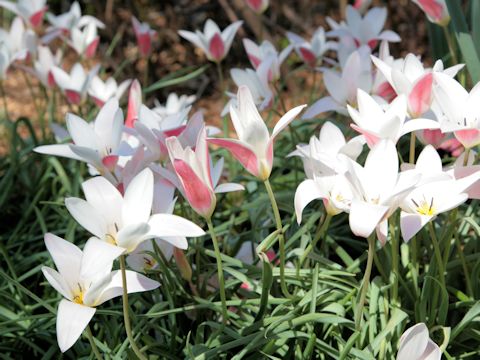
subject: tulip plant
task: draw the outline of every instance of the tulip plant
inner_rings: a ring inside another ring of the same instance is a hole
[[[1,189],[0,276],[0,344],[2,358],[135,359],[395,359],[399,360],[480,359],[480,208],[480,165],[478,151],[480,136],[480,2],[472,1],[466,6],[455,0],[412,0],[402,7],[423,17],[430,30],[433,53],[422,58],[413,52],[402,56],[403,34],[387,28],[389,12],[377,2],[359,0],[340,6],[342,18],[325,16],[327,27],[308,29],[293,23],[279,34],[269,14],[281,6],[267,1],[246,0],[237,14],[228,2],[219,2],[229,17],[213,13],[193,19],[187,29],[162,29],[145,11],[129,16],[109,44],[103,37],[118,30],[115,22],[86,13],[76,1],[62,14],[44,0],[0,0],[8,21],[0,31],[0,90],[3,100],[0,128],[9,149],[0,158]],[[156,79],[152,70],[160,58],[166,33],[203,64]],[[36,112],[31,119],[16,116],[8,97],[9,80],[22,75]],[[209,85],[206,92],[222,103],[211,111],[202,110],[204,93],[163,92],[167,87],[187,82],[199,76]],[[112,54],[122,45],[136,49],[119,62]],[[252,20],[262,26],[262,36],[252,37]],[[207,61],[216,64],[216,75]]]

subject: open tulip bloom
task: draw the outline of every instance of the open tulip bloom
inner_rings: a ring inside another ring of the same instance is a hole
[[[90,124],[76,115],[68,114],[66,119],[68,131],[73,141],[73,144],[63,144],[39,146],[33,150],[39,153],[67,157],[85,162],[91,165],[101,174],[107,177],[112,183],[116,183],[115,177],[111,174],[117,163],[120,155],[130,155],[132,151],[128,144],[122,143],[123,119],[123,114],[116,99],[111,99],[100,110],[93,124]]]
[[[105,81],[97,76],[92,78],[88,91],[89,96],[91,97],[97,106],[101,107],[109,100],[113,98],[119,100],[123,95],[132,82],[131,80],[126,80],[118,84],[116,80],[112,76]]]
[[[12,1],[0,1],[0,7],[3,7],[11,11],[22,18],[26,23],[35,28],[41,25],[44,15],[48,8],[46,4],[46,0],[20,0],[16,2]]]
[[[355,106],[357,102],[357,90],[361,89],[370,94],[372,87],[372,76],[371,61],[367,60],[370,55],[370,50],[366,47],[363,47],[351,53],[342,68],[341,73],[331,69],[323,69],[323,81],[329,95],[318,100],[307,109],[301,118],[306,119],[311,119],[322,113],[329,111],[334,111],[347,116],[347,104]]]
[[[67,208],[74,219],[88,231],[103,241],[119,247],[126,253],[130,253],[143,241],[154,238],[161,238],[182,249],[186,249],[188,245],[185,237],[195,237],[204,235],[204,231],[193,223],[179,216],[167,214],[157,214],[151,215],[154,188],[152,171],[147,168],[134,177],[127,186],[123,196],[112,184],[102,177],[96,177],[85,181],[82,185],[86,200],[78,198],[66,198],[65,203]]]
[[[371,9],[362,17],[359,11],[349,4],[346,9],[346,22],[341,24],[337,24],[336,28],[329,32],[327,35],[331,36],[346,37],[353,39],[356,46],[359,47],[363,45],[367,45],[372,49],[376,48],[379,41],[385,40],[391,42],[398,42],[401,40],[398,34],[390,30],[386,30],[382,31],[386,20],[387,14],[386,8],[375,7]]]
[[[308,145],[301,144],[297,145],[297,149],[288,155],[291,156],[298,156],[302,159],[306,176],[310,179],[317,177],[329,175],[342,174],[346,171],[346,167],[343,162],[344,158],[337,155],[343,154],[354,160],[361,154],[365,141],[364,137],[360,135],[353,138],[347,142],[341,130],[331,122],[327,121],[322,127],[318,137],[312,136]]]
[[[45,244],[56,266],[58,271],[45,266],[41,268],[49,283],[65,298],[60,301],[57,312],[57,340],[61,351],[65,352],[75,343],[89,323],[96,311],[96,307],[113,298],[123,294],[121,271],[111,271],[113,262],[122,253],[122,249],[92,237],[86,244],[83,251],[73,244],[48,232],[45,236]],[[159,283],[135,272],[126,270],[126,276],[128,287],[128,293],[132,293],[152,290],[158,287]]]
[[[407,120],[407,98],[403,94],[394,99],[392,103],[387,106],[383,107],[375,101],[375,99],[360,89],[357,95],[358,111],[347,104],[348,111],[354,123],[350,126],[364,136],[370,148],[373,146],[381,139],[389,139],[395,143],[404,135],[411,132],[423,129],[437,129],[441,126],[437,121],[426,119],[421,119]]]
[[[207,143],[205,126],[204,125],[198,134],[195,150],[188,146],[184,148],[177,137],[171,137],[167,139],[166,143],[172,164],[180,182],[180,189],[194,210],[206,219],[210,219],[216,205],[216,198],[215,193],[243,190],[243,186],[232,183],[227,183],[217,186],[223,166],[223,159],[220,163],[220,166],[215,168],[213,175],[211,169],[211,161]]]
[[[135,16],[132,16],[132,22],[139,50],[142,56],[147,56],[151,53],[151,48],[152,40],[154,40],[157,34],[156,31],[152,30],[149,24],[145,22],[140,23]]]
[[[386,239],[385,229],[388,218],[398,206],[398,204],[419,181],[420,175],[407,172],[399,173],[397,152],[395,146],[391,140],[380,140],[369,152],[364,167],[349,158],[345,159],[349,168],[345,175],[351,184],[353,195],[350,208],[349,217],[350,228],[355,235],[368,238],[376,228],[379,240],[384,244]]]
[[[337,49],[337,43],[332,41],[327,41],[324,29],[320,26],[314,33],[312,37],[310,42],[299,36],[291,32],[287,32],[287,36],[291,44],[293,44],[297,53],[302,60],[308,65],[314,67],[327,51]]]
[[[398,95],[404,94],[407,98],[408,104],[408,112],[412,118],[418,118],[429,110],[431,106],[433,98],[432,89],[434,74],[443,73],[453,78],[464,65],[462,64],[455,65],[449,68],[445,69],[442,61],[437,59],[432,69],[426,69],[415,54],[408,54],[405,58],[394,62],[389,65],[377,57],[372,56],[373,62],[382,73]]]
[[[297,106],[286,113],[276,124],[271,135],[256,107],[250,91],[247,86],[241,86],[238,91],[237,98],[237,107],[231,106],[230,113],[233,124],[239,139],[228,139],[208,138],[209,142],[225,148],[243,165],[246,170],[256,177],[264,181],[268,179],[272,170],[273,160],[273,143],[276,137],[302,110],[306,105]]]
[[[480,83],[475,86],[469,93],[464,89],[462,85],[455,80],[443,74],[435,74],[435,79],[438,85],[434,90],[435,97],[444,115],[441,120],[441,128],[443,132],[453,132],[456,138],[465,148],[469,149],[480,144],[480,109],[479,105],[480,99]]]
[[[259,69],[264,62],[269,63],[268,72],[268,81],[277,81],[280,77],[280,68],[282,64],[286,59],[293,49],[293,45],[291,44],[285,48],[279,53],[273,44],[267,40],[265,40],[259,45],[249,39],[245,38],[243,41],[244,47],[250,61],[254,69]]]
[[[198,30],[194,32],[183,30],[179,30],[179,35],[203,50],[209,60],[218,63],[227,55],[229,51],[236,33],[244,21],[237,21],[231,24],[222,31],[221,31],[216,23],[212,20],[208,19],[205,24],[203,33]]]
[[[472,167],[465,168],[464,176],[455,179],[455,168],[451,171],[444,171],[442,168],[442,162],[440,157],[435,149],[429,145],[420,153],[415,166],[412,171],[421,175],[420,180],[415,188],[407,194],[400,204],[401,211],[400,222],[400,227],[404,241],[408,241],[415,235],[430,221],[434,220],[437,215],[455,208],[466,201],[470,197],[468,191],[477,191],[480,178],[480,172],[478,168]]]
[[[400,339],[399,349],[397,355],[396,360],[440,360],[441,358],[442,352],[438,345],[430,339],[427,326],[423,323],[419,323],[406,330],[402,335]]]
[[[98,73],[100,66],[98,65],[94,67],[89,71],[87,72],[80,63],[74,64],[69,73],[68,73],[61,68],[54,65],[51,70],[56,84],[64,93],[68,101],[73,104],[80,104],[85,98],[92,79]]]
[[[93,22],[91,22],[82,29],[76,27],[72,29],[71,34],[70,32],[71,38],[69,41],[70,46],[81,56],[85,56],[87,58],[91,58],[95,55],[100,39],[100,38],[97,34],[97,25]]]
[[[62,54],[59,50],[54,56],[49,47],[43,46],[38,46],[37,53],[38,59],[34,61],[34,65],[33,72],[45,87],[51,88],[55,86],[55,80],[51,69],[55,66],[59,66],[61,61]]]
[[[94,17],[89,15],[82,15],[81,10],[79,3],[76,1],[72,3],[72,4],[68,12],[61,14],[57,16],[51,13],[47,13],[47,18],[55,32],[65,33],[69,33],[74,27],[82,28],[90,23],[94,23],[97,27],[102,29],[106,26],[101,21]]]

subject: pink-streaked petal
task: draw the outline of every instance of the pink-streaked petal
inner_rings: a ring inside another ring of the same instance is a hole
[[[82,99],[82,98],[81,94],[79,92],[72,90],[65,90],[65,94],[68,101],[72,104],[79,105]]]
[[[230,151],[233,156],[243,165],[245,169],[253,175],[257,177],[259,176],[259,167],[257,155],[246,145],[238,140],[231,139],[227,139],[207,138],[208,142],[225,148]]]
[[[186,197],[192,207],[196,212],[205,217],[210,217],[215,207],[216,200],[215,196],[209,186],[202,181],[191,167],[185,161],[174,159],[173,165],[178,176],[180,177]]]
[[[218,62],[218,61],[222,60],[225,54],[225,46],[222,38],[220,34],[219,33],[215,33],[215,35],[210,39],[209,46],[209,51],[210,55],[213,60]]]
[[[88,58],[93,58],[95,55],[97,48],[99,44],[100,38],[97,36],[87,47],[85,51],[85,56]]]
[[[44,15],[48,8],[48,7],[45,6],[45,7],[31,15],[29,18],[29,21],[33,28],[34,27],[35,28],[39,26],[41,23],[43,19]]]
[[[454,134],[457,140],[466,148],[472,148],[480,144],[480,129],[468,129],[455,131]]]
[[[424,113],[430,108],[432,100],[432,95],[433,73],[428,73],[417,81],[414,85],[408,97],[409,110],[411,114],[414,118],[418,117]]]
[[[367,144],[369,148],[373,148],[380,140],[379,136],[359,127],[355,124],[350,124],[351,127],[356,131],[363,135],[366,140]]]

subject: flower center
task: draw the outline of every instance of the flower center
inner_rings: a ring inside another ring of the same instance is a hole
[[[82,304],[83,305],[84,292],[84,288],[83,290],[82,287],[78,282],[78,291],[75,292],[73,298],[73,302],[78,304]]]
[[[144,261],[144,268],[145,270],[149,270],[153,268],[154,267],[156,263],[154,259],[147,257],[143,257]]]
[[[435,215],[436,210],[434,206],[434,201],[433,196],[430,201],[429,203],[425,198],[418,203],[414,200],[412,198],[412,201],[416,207],[417,214],[418,213],[422,215],[431,216]]]

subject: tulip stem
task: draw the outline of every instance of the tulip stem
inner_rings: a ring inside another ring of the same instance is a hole
[[[3,103],[4,111],[4,116],[10,121],[11,121],[8,110],[6,94],[4,86],[3,80],[0,79],[0,89]]]
[[[333,216],[327,213],[326,217],[321,226],[318,227],[315,236],[313,240],[308,246],[300,258],[299,263],[299,268],[300,268],[310,252],[315,248],[317,244],[320,239],[325,237],[326,232],[329,226],[330,222]]]
[[[453,40],[447,26],[442,26],[443,30],[444,30],[445,38],[446,38],[448,47],[451,55],[452,65],[454,65],[458,64],[458,60],[456,54],[456,52],[454,46]]]
[[[410,143],[409,162],[410,164],[414,164],[415,160],[415,153],[416,137],[415,132],[411,132]]]
[[[214,247],[215,254],[217,265],[218,279],[220,290],[220,296],[222,305],[223,325],[226,325],[228,318],[228,311],[226,303],[226,298],[224,276],[221,255],[218,242],[214,228],[212,223],[211,218],[207,218],[207,222],[209,231],[211,236]]]
[[[431,239],[437,263],[439,275],[440,275],[440,282],[442,286],[445,286],[445,274],[443,260],[440,249],[439,244],[434,227],[433,222],[429,221],[428,225]]]
[[[92,351],[94,354],[97,360],[102,360],[102,356],[97,347],[94,341],[92,333],[89,325],[87,325],[85,333],[90,343]]]
[[[123,311],[125,328],[127,335],[129,341],[132,349],[136,355],[140,360],[147,360],[147,358],[142,354],[140,350],[136,344],[132,333],[130,321],[129,310],[128,296],[126,274],[125,255],[120,255],[120,266],[122,278],[123,296],[122,294],[123,306]]]
[[[368,237],[368,245],[367,262],[362,284],[361,292],[359,301],[356,306],[355,311],[355,327],[357,331],[361,330],[360,324],[361,325],[362,316],[369,284],[373,261],[375,249],[375,235],[374,233]]]
[[[279,234],[278,237],[279,241],[280,259],[280,283],[283,294],[290,299],[292,296],[289,292],[285,282],[285,240],[282,223],[277,203],[270,183],[268,177],[264,182],[271,204],[276,223],[277,230]]]
[[[463,165],[464,167],[468,165],[468,162],[471,148],[465,148],[464,154]]]

